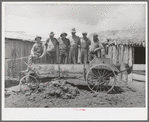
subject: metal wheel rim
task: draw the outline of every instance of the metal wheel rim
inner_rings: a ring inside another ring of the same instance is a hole
[[[38,80],[33,76],[31,75],[29,75],[29,77],[32,77],[36,82],[38,84],[34,90],[36,90],[38,88],[39,84]],[[22,77],[19,84],[20,86],[20,91],[23,92],[21,88],[22,83],[23,79],[24,79],[28,76],[25,76],[23,77]],[[27,84],[26,87],[29,87]],[[30,88],[29,89],[30,91]]]
[[[113,69],[107,65],[105,64],[99,64],[92,66],[88,72],[87,71],[86,79],[89,89],[94,92],[98,92],[96,91],[95,91],[90,87],[88,79],[88,76],[92,69],[98,66],[105,66],[109,68],[112,72],[114,74],[113,79],[114,77],[114,82],[112,86],[111,87],[107,92],[108,93],[114,88],[116,81],[116,75]]]

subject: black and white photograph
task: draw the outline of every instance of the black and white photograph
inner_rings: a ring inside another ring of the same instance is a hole
[[[2,2],[2,79],[2,96],[3,98],[2,103],[3,117],[6,120],[14,120],[16,117],[20,120],[33,119],[39,120],[40,113],[44,113],[41,118],[44,120],[54,120],[58,119],[63,120],[76,120],[85,118],[88,120],[100,120],[127,119],[133,120],[136,119],[143,120],[147,119],[147,76],[148,72],[147,57],[147,50],[148,46],[147,37],[147,25],[148,13],[147,2],[73,2],[25,2]],[[71,111],[75,113],[74,115],[70,115]],[[67,111],[67,113],[64,117],[65,111]],[[82,116],[78,113],[82,112]],[[119,112],[123,110],[126,112]]]

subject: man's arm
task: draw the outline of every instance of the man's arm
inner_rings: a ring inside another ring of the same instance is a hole
[[[34,44],[31,50],[31,55],[34,55],[34,48],[36,44]]]
[[[38,58],[42,58],[46,53],[46,44],[45,42],[42,46],[43,50],[43,52],[41,56]]]
[[[99,44],[99,47],[94,50],[95,52],[105,48],[103,46],[100,42]]]

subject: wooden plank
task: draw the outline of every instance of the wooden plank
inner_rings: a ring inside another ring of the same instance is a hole
[[[133,65],[132,60],[132,46],[129,46],[129,64],[128,62],[129,66],[132,66]],[[128,76],[128,81],[131,82],[132,82],[132,74],[131,72]]]
[[[146,69],[146,65],[144,64],[133,64],[133,70],[141,70],[145,71]]]
[[[123,63],[127,63],[128,65],[128,45],[124,45],[124,52]],[[123,82],[128,83],[128,74],[126,74],[122,73],[122,81],[125,81]]]
[[[18,53],[18,58],[22,57],[22,41],[19,41],[15,44],[17,45]]]
[[[83,73],[84,69],[83,68],[84,66],[80,64],[81,65],[75,64],[63,64],[61,65],[60,66],[60,74],[61,72],[60,76],[63,77],[80,77],[78,78],[82,77],[83,79]],[[53,76],[57,77],[56,76],[58,77],[58,70],[59,72],[58,67],[58,65],[56,64],[47,64],[49,65],[45,64],[35,64],[33,65],[32,66],[32,67],[38,70],[39,74],[43,77],[55,77]]]
[[[17,59],[16,64],[17,62],[17,69],[18,73],[17,71],[18,75],[17,73],[18,80],[19,78],[20,73],[21,69],[21,59]]]
[[[5,72],[5,76],[7,76],[11,77],[12,76],[11,67],[11,61],[9,60],[7,61],[5,61],[5,68],[6,66]]]
[[[10,55],[11,48],[10,47],[10,42],[8,42],[6,43],[5,41],[5,59],[10,59],[11,58]]]
[[[112,61],[113,59],[113,64],[116,65],[117,65],[118,61],[118,54],[116,45],[113,45],[113,57]]]
[[[124,52],[122,50],[122,45],[118,45],[118,54],[119,62],[119,66],[122,62],[122,58],[121,54],[123,54],[120,52]],[[118,80],[121,81],[122,79],[122,73],[119,73],[118,76]]]
[[[5,60],[5,76],[8,76],[8,71],[7,73],[8,69],[8,61]]]
[[[114,46],[110,45],[108,51],[108,57],[110,57],[110,62],[113,63],[113,47]]]
[[[136,80],[142,81],[146,81],[146,76],[143,75],[133,74],[133,79]]]

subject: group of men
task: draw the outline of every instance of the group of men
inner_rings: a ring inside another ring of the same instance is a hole
[[[76,35],[76,31],[75,28],[72,28],[71,33],[73,35],[68,38],[65,37],[67,37],[67,33],[63,32],[61,33],[59,38],[58,39],[54,38],[54,32],[51,32],[49,36],[49,37],[43,45],[41,41],[42,37],[38,36],[35,39],[36,43],[33,46],[31,50],[31,54],[29,57],[29,64],[35,63],[35,61],[47,54],[47,59],[49,62],[50,63],[57,63],[57,60],[59,60],[59,63],[65,64],[63,63],[70,64],[76,64],[78,61],[78,49],[80,49],[80,63],[83,64],[87,63],[87,62],[92,60],[94,57],[95,54],[97,56],[99,50],[104,50],[104,48],[101,42],[99,41],[98,36],[99,35],[95,34],[93,36],[93,40],[92,44],[90,40],[87,36],[87,32],[82,32],[82,34],[83,38],[78,38],[80,37]],[[59,57],[59,59],[56,58]],[[59,56],[56,55],[58,54]]]

